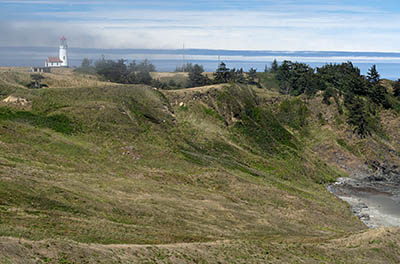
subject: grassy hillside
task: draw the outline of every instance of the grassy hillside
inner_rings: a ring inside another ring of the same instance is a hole
[[[397,228],[371,232],[351,213],[347,205],[326,191],[326,184],[347,173],[331,152],[349,156],[355,167],[376,154],[392,143],[391,139],[374,138],[365,140],[349,139],[341,116],[336,116],[334,106],[322,108],[320,96],[308,102],[300,98],[288,99],[270,90],[230,84],[163,92],[141,85],[117,85],[99,82],[95,77],[64,72],[47,74],[45,79],[51,88],[27,90],[21,84],[28,73],[2,70],[1,98],[11,95],[29,100],[29,106],[2,103],[0,109],[0,263],[128,263],[141,261],[151,263],[247,263],[265,261],[280,263],[296,262],[319,263],[333,263],[353,261],[357,263],[389,263],[398,256],[400,235]],[[359,154],[371,144],[376,144],[375,153]],[[396,114],[386,119],[388,123],[396,121]]]

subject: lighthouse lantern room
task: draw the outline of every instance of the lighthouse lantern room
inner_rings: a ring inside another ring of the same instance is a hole
[[[60,38],[59,56],[57,57],[49,57],[46,59],[45,66],[48,67],[68,67],[68,54],[67,50],[68,50],[67,40],[63,35],[61,39]]]

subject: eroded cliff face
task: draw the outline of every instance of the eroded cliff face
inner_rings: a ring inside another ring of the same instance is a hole
[[[313,99],[310,103],[314,116],[321,119],[322,127],[320,139],[314,142],[313,150],[329,164],[345,172],[347,176],[340,178],[335,184],[328,186],[329,190],[351,205],[351,210],[368,226],[372,228],[386,226],[400,226],[399,216],[400,206],[399,202],[400,184],[399,134],[397,130],[400,120],[398,115],[395,111],[381,110],[380,118],[383,134],[364,138],[358,137],[345,122],[345,116],[339,116],[335,104],[325,108]]]

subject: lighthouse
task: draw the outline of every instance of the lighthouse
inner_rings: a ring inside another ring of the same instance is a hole
[[[48,67],[68,67],[68,54],[67,50],[68,50],[67,40],[64,35],[62,37],[60,40],[59,52],[59,56],[57,57],[48,57],[46,61],[45,62],[45,66]]]
[[[68,50],[67,40],[64,35],[63,37],[62,35],[59,51],[59,57],[62,62],[61,65],[61,67],[68,67],[68,59],[67,48]]]

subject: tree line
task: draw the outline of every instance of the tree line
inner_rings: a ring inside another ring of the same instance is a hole
[[[251,68],[248,73],[244,72],[243,68],[238,69],[232,68],[230,70],[224,62],[221,62],[216,70],[213,74],[213,79],[211,79],[207,76],[203,74],[204,70],[202,66],[197,64],[193,65],[193,66],[189,72],[187,88],[214,84],[229,83],[235,83],[248,84],[259,85],[257,78],[257,73],[256,69]]]
[[[348,124],[354,128],[354,132],[361,137],[369,136],[374,133],[379,133],[381,128],[378,115],[379,109],[398,109],[400,96],[400,80],[395,82],[393,92],[390,94],[386,87],[382,85],[380,77],[375,64],[370,68],[366,76],[362,75],[359,68],[355,67],[351,62],[347,62],[339,64],[327,64],[321,67],[314,69],[307,64],[288,61],[283,61],[280,65],[275,68],[274,72],[278,81],[280,93],[293,96],[304,94],[309,97],[314,96],[318,91],[322,91],[323,101],[326,104],[331,104],[330,98],[333,98],[340,114],[346,111]]]
[[[147,60],[137,63],[133,61],[128,64],[127,65],[126,60],[120,59],[116,61],[108,59],[102,58],[94,62],[86,58],[81,62],[81,67],[77,69],[78,72],[91,73],[95,73],[101,76],[108,81],[125,84],[143,84],[152,85],[153,79],[150,74],[150,72],[156,71],[155,66]]]
[[[264,72],[275,78],[279,85],[279,89],[280,93],[290,96],[297,96],[304,95],[309,98],[315,96],[318,92],[322,93],[323,103],[330,105],[332,98],[337,107],[339,114],[346,114],[348,124],[353,127],[354,132],[361,137],[366,137],[376,133],[382,133],[379,117],[379,109],[393,109],[400,110],[400,79],[395,82],[391,94],[382,83],[376,65],[372,65],[366,76],[362,75],[360,69],[354,66],[351,62],[347,62],[339,64],[327,64],[321,67],[313,68],[306,64],[286,60],[279,64],[275,59],[270,67],[266,66]],[[188,87],[195,87],[209,84],[228,83],[250,84],[260,86],[260,77],[263,73],[257,73],[256,69],[251,68],[246,74],[242,69],[229,69],[224,62],[221,62],[216,70],[213,74],[212,80],[202,74],[204,70],[198,65],[190,65],[189,70],[189,78]]]
[[[216,70],[213,74],[213,79],[209,78],[204,72],[204,67],[198,64],[186,63],[181,67],[176,67],[176,72],[188,72],[188,78],[185,85],[178,84],[174,80],[170,80],[168,83],[152,78],[150,73],[156,71],[156,67],[150,62],[147,59],[141,62],[137,63],[133,61],[128,64],[126,60],[120,59],[116,61],[103,58],[94,62],[86,58],[83,59],[80,67],[76,69],[77,72],[95,74],[97,74],[101,76],[106,80],[113,82],[125,84],[142,84],[151,85],[157,88],[164,89],[188,88],[229,82],[236,83],[259,85],[257,79],[257,70],[252,68],[246,74],[243,69],[229,69],[224,62],[221,62]]]

